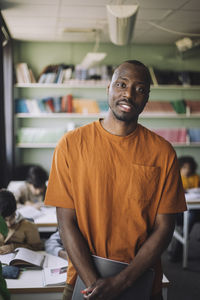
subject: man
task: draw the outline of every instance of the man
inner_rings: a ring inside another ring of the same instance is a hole
[[[55,151],[46,197],[46,204],[57,206],[57,213],[61,237],[70,259],[64,299],[71,299],[70,290],[72,290],[78,273],[88,288],[84,297],[91,300],[96,299],[112,300],[116,298],[150,267],[155,267],[155,282],[152,293],[152,299],[162,299],[161,292],[162,271],[161,270],[160,257],[172,237],[174,226],[175,213],[184,211],[186,208],[176,155],[170,144],[159,136],[138,124],[138,117],[149,99],[150,85],[150,75],[145,65],[137,61],[128,61],[121,64],[115,71],[108,89],[109,112],[105,118],[67,133],[60,141]],[[130,263],[128,267],[117,275],[111,278],[103,279],[98,276],[91,260],[91,253],[102,257]]]

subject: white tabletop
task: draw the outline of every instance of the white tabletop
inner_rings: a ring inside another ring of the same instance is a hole
[[[25,293],[29,290],[38,289],[36,290],[50,289],[59,290],[58,288],[61,287],[60,290],[64,290],[63,289],[63,284],[62,286],[46,287],[44,286],[43,277],[43,270],[28,270],[29,269],[20,272],[20,275],[18,279],[6,279],[8,289],[12,292],[16,292],[23,291],[23,293]],[[63,267],[67,265],[67,262],[63,259],[41,251],[39,252],[44,253],[47,257],[47,263],[46,267]]]

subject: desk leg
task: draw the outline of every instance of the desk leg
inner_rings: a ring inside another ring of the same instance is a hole
[[[183,231],[183,268],[187,268],[188,251],[188,236],[189,230],[188,225],[189,221],[188,223],[188,218],[189,216],[188,211],[185,211],[184,214]]]
[[[167,287],[163,287],[162,290],[162,292],[163,300],[167,300],[168,294],[168,288]]]

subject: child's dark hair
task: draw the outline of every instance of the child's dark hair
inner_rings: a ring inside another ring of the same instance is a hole
[[[28,172],[27,176],[26,181],[31,184],[36,188],[39,188],[44,187],[46,182],[48,178],[48,176],[46,172],[42,167],[38,166],[32,166],[28,171]]]
[[[5,189],[1,189],[0,192],[0,214],[3,218],[11,216],[16,210],[17,206],[16,205],[16,201],[15,197],[13,193]]]
[[[182,168],[184,164],[188,163],[190,166],[191,170],[191,174],[195,174],[197,167],[198,166],[196,162],[193,157],[189,156],[181,156],[183,157],[179,157],[178,160],[180,169]]]

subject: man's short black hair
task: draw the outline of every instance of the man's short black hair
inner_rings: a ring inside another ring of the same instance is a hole
[[[146,78],[149,85],[151,84],[151,76],[149,70],[147,66],[141,62],[137,60],[128,60],[123,63],[129,63],[135,66],[142,67],[143,67],[146,73]]]
[[[186,165],[186,163],[190,165],[191,173],[191,174],[195,174],[197,167],[198,166],[196,162],[193,157],[189,156],[182,156],[178,158],[179,165],[180,169],[182,168],[185,163]]]
[[[127,60],[121,63],[113,70],[113,72],[112,76],[114,73],[118,68],[120,66],[125,63],[129,63],[135,66],[141,67],[145,70],[147,83],[150,87],[152,81],[151,78],[151,76],[149,70],[147,66],[141,62],[137,60]]]
[[[46,172],[42,167],[38,166],[32,166],[28,171],[28,172],[27,176],[26,181],[31,184],[36,188],[42,188],[44,187],[47,180],[48,180],[48,176]]]
[[[11,216],[16,210],[16,201],[15,197],[13,193],[5,189],[1,189],[0,192],[0,214],[3,218]]]

